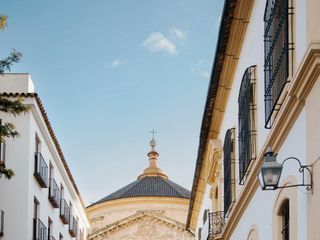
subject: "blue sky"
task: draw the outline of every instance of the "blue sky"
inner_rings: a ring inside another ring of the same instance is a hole
[[[155,128],[160,167],[168,174],[170,179],[190,189],[192,184],[198,145],[201,121],[213,59],[223,4],[223,0],[164,0],[160,1],[146,0],[136,1],[112,0],[67,0],[63,1],[43,0],[1,0],[1,14],[8,14],[8,27],[0,33],[0,58],[4,57],[14,48],[23,53],[23,60],[12,68],[12,72],[26,72],[31,73],[36,89],[44,104],[85,203],[93,202],[135,180],[148,164],[147,153],[151,136],[148,132]]]

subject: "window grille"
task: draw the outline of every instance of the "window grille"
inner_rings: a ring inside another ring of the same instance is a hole
[[[238,117],[239,131],[238,135],[239,169],[239,183],[242,184],[244,183],[244,178],[248,171],[250,163],[256,156],[256,145],[255,114],[256,107],[255,102],[255,85],[256,81],[255,72],[255,66],[250,66],[252,67],[247,68],[243,76],[240,88],[238,100],[238,108],[239,113]]]
[[[224,215],[226,218],[228,214],[230,209],[231,204],[234,202],[235,188],[234,190],[235,185],[234,170],[234,129],[232,128],[227,131],[225,136],[224,143],[223,152],[224,150]]]
[[[273,113],[277,112],[281,105],[279,99],[285,86],[288,81],[289,71],[289,50],[292,50],[292,43],[289,43],[289,33],[288,29],[289,23],[289,12],[292,8],[288,8],[288,0],[268,0],[266,5],[264,17],[265,26],[264,29],[264,46],[265,54],[264,52],[265,90],[265,128],[271,128]]]

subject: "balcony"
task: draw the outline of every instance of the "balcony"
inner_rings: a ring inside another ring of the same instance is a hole
[[[72,237],[76,237],[77,235],[77,221],[75,217],[70,215],[70,221],[69,228],[69,232]]]
[[[62,221],[64,224],[68,224],[69,223],[70,209],[70,208],[65,199],[61,199],[60,202],[60,217]]]
[[[49,195],[48,197],[51,203],[54,208],[59,208],[60,192],[60,190],[57,183],[56,182],[53,178],[50,178],[49,181]]]
[[[34,166],[34,175],[37,180],[42,188],[47,188],[48,186],[48,167],[42,156],[40,152],[36,152],[34,156],[35,157]]]
[[[5,164],[6,148],[6,144],[3,142],[1,142],[0,145],[0,167],[4,167],[5,169]]]
[[[0,212],[0,237],[4,236],[4,212],[2,209]]]
[[[208,217],[209,223],[209,234],[208,239],[212,239],[217,235],[221,233],[222,233],[223,228],[225,223],[224,214],[224,212],[223,211],[219,211],[217,212],[213,212],[209,213]]]
[[[47,240],[47,231],[46,227],[42,222],[41,220],[37,218],[38,219],[33,219],[33,240]]]

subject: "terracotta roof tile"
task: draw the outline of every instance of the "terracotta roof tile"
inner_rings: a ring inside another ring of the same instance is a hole
[[[1,94],[0,92],[0,96],[5,97],[28,97],[35,98],[35,99],[40,110],[42,116],[45,122],[51,137],[53,141],[67,173],[69,178],[72,183],[75,190],[79,198],[83,208],[86,209],[79,191],[66,160],[63,153],[57,138],[52,127],[44,107],[42,103],[40,98],[37,93],[14,93],[2,92]]]

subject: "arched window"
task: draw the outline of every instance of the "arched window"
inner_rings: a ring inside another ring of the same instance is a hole
[[[224,157],[223,161],[224,167],[224,216],[227,217],[231,209],[232,204],[235,200],[235,168],[234,161],[235,163],[234,154],[234,134],[235,130],[236,129],[232,128],[227,130],[224,141],[224,145],[223,150]]]
[[[238,135],[239,157],[239,183],[244,184],[245,177],[248,172],[250,162],[256,158],[256,140],[255,117],[256,106],[255,101],[255,83],[256,81],[255,66],[250,66],[252,67],[247,68],[243,76],[240,88],[238,99],[238,122],[239,130]]]
[[[289,72],[289,50],[292,50],[292,42],[289,41],[289,16],[293,10],[289,5],[289,0],[267,0],[264,16],[264,59],[265,85],[265,128],[271,128],[275,112],[279,111],[280,107],[280,96],[288,80]]]
[[[276,200],[274,204],[273,213],[273,239],[282,240],[290,240],[288,239],[295,240],[299,238],[297,236],[298,232],[298,228],[295,226],[298,226],[298,203],[297,205],[298,192],[297,188],[284,188],[279,190],[278,194],[277,192]],[[281,183],[282,186],[297,184],[297,180],[294,176],[290,175]]]
[[[282,240],[289,240],[290,238],[290,220],[289,222],[290,217],[290,213],[289,200],[285,200],[282,206],[280,211],[281,221],[281,232]]]
[[[252,225],[250,228],[249,234],[248,235],[247,240],[258,240],[259,238],[259,230],[257,226],[258,225]]]

